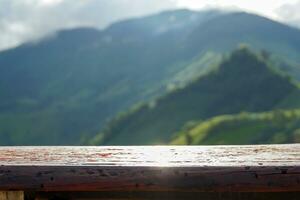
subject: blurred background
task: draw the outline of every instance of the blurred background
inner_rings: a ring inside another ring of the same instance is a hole
[[[295,143],[300,142],[300,0],[249,1],[235,0],[163,0],[0,0],[0,145],[177,145],[260,144]]]

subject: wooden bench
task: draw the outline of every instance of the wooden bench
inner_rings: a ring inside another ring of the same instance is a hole
[[[132,199],[136,200],[153,199],[253,199],[277,199],[300,200],[300,144],[291,145],[233,146],[152,146],[126,147],[0,147],[0,200],[31,200],[70,199],[74,200],[95,199]]]

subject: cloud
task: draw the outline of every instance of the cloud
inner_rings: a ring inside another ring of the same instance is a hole
[[[115,21],[125,18],[143,15],[167,9],[171,9],[176,7],[176,4],[174,0],[100,0],[0,0],[0,49],[4,49],[16,46],[26,41],[35,40],[39,39],[44,36],[57,30],[82,26],[91,26],[99,28],[102,28]]]
[[[273,18],[277,19],[277,15],[276,12],[274,12],[277,8],[288,2],[288,3],[292,3],[296,0],[271,0],[238,0],[177,0],[177,4],[181,7],[196,8],[215,8],[215,7],[224,9],[237,10],[244,10],[255,13],[259,14]]]
[[[16,46],[24,42],[32,40],[38,40],[46,35],[58,30],[83,26],[90,26],[99,28],[103,28],[113,22],[121,19],[138,16],[145,15],[167,9],[173,9],[183,7],[194,9],[213,8],[211,7],[224,8],[233,8],[246,10],[284,21],[289,21],[300,24],[300,0],[272,0],[272,4],[270,1],[253,0],[249,1],[235,0],[143,0],[0,0],[0,50]]]
[[[286,3],[278,8],[277,10],[276,8],[276,13],[280,19],[284,21],[292,24],[296,26],[300,27],[300,0],[297,0],[292,3]]]

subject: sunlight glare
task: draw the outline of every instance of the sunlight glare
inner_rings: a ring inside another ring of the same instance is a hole
[[[62,2],[64,0],[41,0],[41,5],[49,6],[58,4]]]

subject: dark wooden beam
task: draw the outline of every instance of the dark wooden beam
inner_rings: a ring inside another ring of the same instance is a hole
[[[259,192],[300,192],[300,144],[292,145],[248,146],[203,146],[161,147],[157,146],[139,147],[0,147],[0,190],[17,190],[41,192],[109,192],[113,191],[134,192]]]
[[[201,199],[208,200],[285,200],[299,200],[300,193],[293,192],[291,193],[229,193],[231,192],[223,193],[202,193],[180,192],[73,192],[55,193],[51,192],[49,193],[46,192],[42,193],[36,194],[36,200],[203,200]]]

